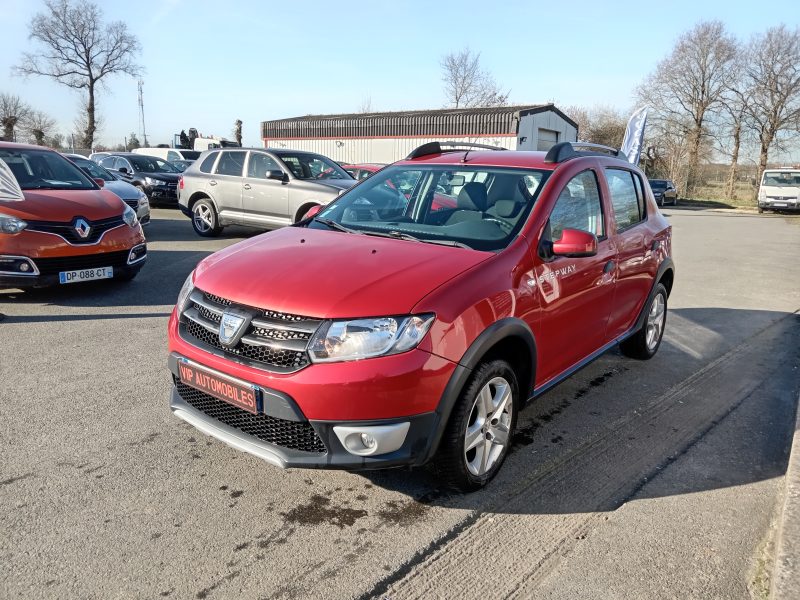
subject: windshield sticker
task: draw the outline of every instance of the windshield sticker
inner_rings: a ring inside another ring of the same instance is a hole
[[[5,201],[20,201],[24,200],[24,196],[17,180],[10,168],[4,160],[0,159],[0,200]]]

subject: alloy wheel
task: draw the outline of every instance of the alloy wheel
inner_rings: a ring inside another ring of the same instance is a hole
[[[193,221],[196,229],[202,233],[206,233],[212,230],[214,226],[214,216],[211,208],[204,204],[197,204],[193,210]]]
[[[472,475],[479,477],[487,473],[502,456],[509,443],[509,434],[514,410],[511,384],[502,377],[495,377],[485,384],[477,395],[471,409],[464,438],[464,458],[468,469]]]
[[[648,315],[646,327],[646,341],[647,347],[651,352],[655,349],[659,342],[664,326],[666,314],[665,307],[665,300],[663,294],[659,293],[655,296]]]

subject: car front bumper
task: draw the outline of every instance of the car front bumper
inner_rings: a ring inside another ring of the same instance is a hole
[[[264,399],[262,412],[256,415],[212,397],[179,381],[178,363],[186,358],[174,352],[169,355],[168,364],[174,378],[170,396],[170,408],[176,416],[203,432],[237,449],[251,454],[281,468],[313,468],[363,470],[419,465],[425,462],[431,454],[431,446],[441,422],[439,414],[431,412],[402,417],[356,421],[350,420],[307,420],[294,399],[282,392],[262,386],[258,386]],[[378,439],[378,444],[389,442],[393,450],[373,455],[360,455],[352,449],[358,441],[362,432]]]
[[[759,200],[758,204],[759,208],[771,210],[800,210],[800,199],[793,198],[789,199],[773,199]]]

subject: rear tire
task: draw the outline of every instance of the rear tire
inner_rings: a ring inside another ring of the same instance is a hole
[[[215,237],[219,235],[222,230],[216,210],[212,202],[206,198],[197,201],[192,207],[192,224],[193,228],[197,234],[203,237]]]
[[[435,467],[445,484],[465,492],[474,491],[486,485],[499,471],[510,447],[517,420],[517,412],[520,405],[518,380],[511,366],[505,360],[494,360],[478,365],[469,383],[461,393],[454,407],[444,433],[434,462]]]
[[[630,337],[620,343],[620,348],[623,354],[631,358],[647,360],[655,355],[661,343],[666,323],[667,309],[667,291],[663,284],[658,282],[655,293],[646,308],[646,318],[642,328]]]

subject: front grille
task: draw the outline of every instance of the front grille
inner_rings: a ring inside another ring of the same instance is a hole
[[[129,254],[129,250],[110,252],[76,256],[48,258],[37,258],[33,259],[41,274],[44,275],[51,275],[56,274],[62,271],[68,271],[86,269],[110,266],[117,268],[127,266],[127,261]]]
[[[256,415],[217,399],[201,391],[186,385],[176,378],[175,383],[179,394],[183,401],[211,418],[270,444],[293,450],[319,454],[328,452],[326,447],[311,425],[307,421],[299,422],[285,420],[263,414]]]
[[[275,372],[288,373],[299,370],[309,365],[308,344],[321,323],[319,319],[244,306],[236,305],[236,309],[242,309],[252,314],[252,322],[243,333],[241,341],[233,347],[225,346],[219,341],[219,326],[223,312],[234,304],[229,300],[196,289],[192,294],[187,308],[181,317],[181,331],[187,341],[207,350],[224,355],[243,363]]]
[[[28,223],[27,230],[59,235],[71,244],[76,245],[92,244],[97,243],[104,233],[112,229],[120,226],[124,224],[122,216],[118,216],[94,221],[83,218],[91,228],[89,234],[86,238],[81,238],[75,228],[75,223],[80,217],[76,217],[72,222],[30,221]]]
[[[133,199],[135,200],[123,200],[126,204],[135,210],[138,209],[139,204],[139,200],[137,199]]]

